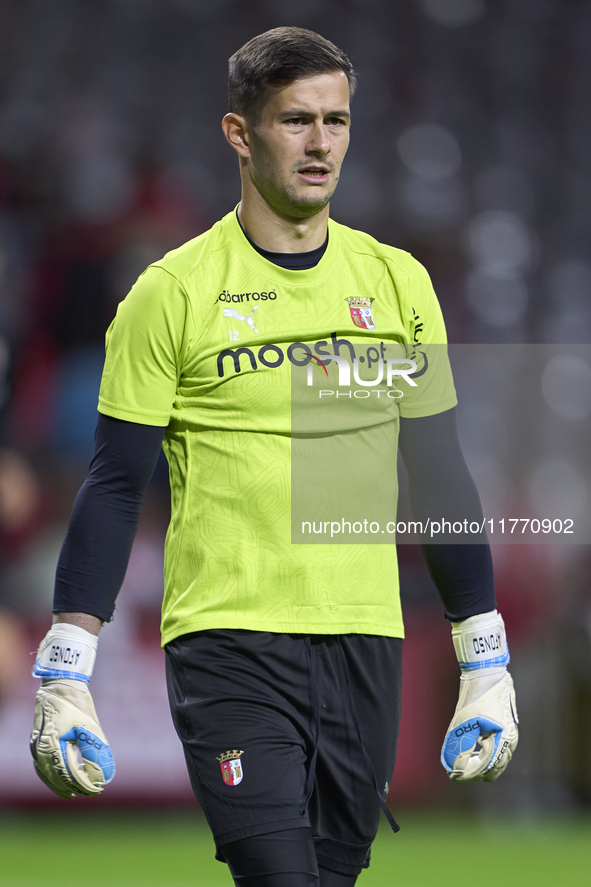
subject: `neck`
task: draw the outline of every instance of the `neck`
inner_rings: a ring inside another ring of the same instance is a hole
[[[253,195],[246,193],[243,187],[241,201],[238,211],[238,217],[243,228],[253,242],[262,249],[272,252],[285,253],[296,253],[310,251],[322,246],[326,240],[329,211],[328,205],[315,215],[305,219],[294,219],[285,217],[275,212],[257,191]]]

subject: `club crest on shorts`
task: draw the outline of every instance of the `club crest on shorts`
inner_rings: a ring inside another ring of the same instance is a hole
[[[227,751],[216,758],[220,763],[221,770],[223,779],[225,784],[231,786],[236,786],[243,780],[243,768],[240,756],[245,752],[237,749]]]
[[[374,299],[365,297],[351,297],[346,299],[349,306],[350,313],[354,324],[358,327],[363,329],[372,330],[376,329],[376,323],[373,315],[371,306]]]

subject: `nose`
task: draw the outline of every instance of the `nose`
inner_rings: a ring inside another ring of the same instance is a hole
[[[316,122],[312,130],[310,140],[307,147],[307,153],[319,157],[325,157],[331,150],[331,145],[327,130],[322,122]]]

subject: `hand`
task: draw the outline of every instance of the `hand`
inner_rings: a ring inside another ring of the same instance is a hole
[[[518,743],[518,722],[513,681],[506,667],[510,659],[502,617],[495,610],[488,613],[477,615],[458,623],[452,623],[452,639],[461,670],[459,700],[443,744],[441,760],[451,779],[457,781],[494,781],[507,766]]]
[[[115,766],[110,748],[98,720],[88,685],[94,664],[98,641],[97,636],[77,624],[56,622],[40,644],[33,675],[43,679],[36,697],[35,716],[30,746],[37,773],[45,784],[60,797],[71,799],[75,794],[96,795],[114,778]],[[94,617],[77,614],[88,621]]]
[[[115,765],[110,747],[98,721],[91,695],[86,684],[80,680],[51,679],[44,680],[37,693],[34,724],[30,742],[31,751],[38,775],[49,788],[62,798],[70,799],[77,794],[99,795],[115,775]]]
[[[471,781],[475,780],[492,781],[498,778],[508,765],[518,742],[518,726],[512,677],[506,670],[500,675],[476,675],[469,678],[462,676],[458,703],[443,744],[441,761],[453,781]]]

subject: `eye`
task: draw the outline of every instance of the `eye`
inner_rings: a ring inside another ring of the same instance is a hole
[[[296,126],[305,124],[304,123],[304,118],[300,117],[292,117],[294,118],[290,118],[285,121],[287,124]]]

